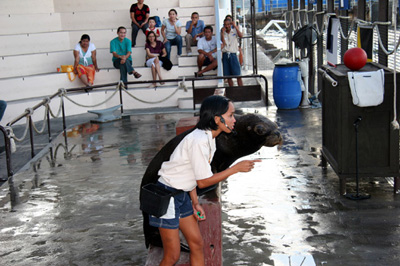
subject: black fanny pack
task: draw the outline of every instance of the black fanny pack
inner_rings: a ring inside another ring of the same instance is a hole
[[[170,198],[174,196],[184,192],[183,190],[171,191],[154,183],[150,183],[145,185],[141,188],[140,201],[140,209],[144,212],[154,216],[159,217],[163,216],[167,211],[170,202]]]

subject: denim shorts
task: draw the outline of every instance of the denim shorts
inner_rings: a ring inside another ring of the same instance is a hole
[[[191,200],[188,192],[184,192],[178,194],[174,196],[175,212],[175,217],[170,219],[162,218],[158,218],[149,214],[149,224],[154,227],[159,227],[169,229],[179,229],[179,219],[187,217],[194,214]],[[171,191],[176,191],[176,189],[165,185],[157,181],[157,185],[165,188]]]
[[[235,75],[241,75],[241,67],[238,59],[236,54],[234,53],[223,53],[222,57],[223,69],[223,74],[224,76]]]

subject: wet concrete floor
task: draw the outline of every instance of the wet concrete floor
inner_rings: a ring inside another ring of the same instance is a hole
[[[224,265],[398,265],[400,261],[399,228],[400,202],[388,180],[380,178],[362,179],[361,190],[372,195],[371,199],[360,201],[351,201],[339,195],[338,178],[330,166],[325,169],[320,166],[321,132],[321,109],[301,109],[281,111],[273,107],[248,108],[242,105],[243,112],[258,112],[277,122],[284,137],[285,143],[282,148],[265,148],[247,157],[263,159],[251,173],[234,175],[222,184],[223,228],[223,249]],[[52,148],[55,155],[54,167],[48,153],[34,163],[31,168],[14,176],[15,187],[19,195],[19,204],[13,206],[9,199],[9,187],[5,183],[0,189],[0,265],[144,265],[147,254],[142,233],[142,219],[138,203],[138,194],[141,178],[149,162],[160,148],[175,135],[175,124],[180,118],[194,115],[190,113],[164,114],[134,115],[119,121],[99,125],[87,123],[70,130],[67,147],[69,155],[65,157],[65,147],[56,143],[62,143],[62,135],[57,138]],[[354,191],[354,182],[348,184],[348,191]]]
[[[67,125],[80,125],[69,131],[68,146],[62,146],[63,136],[56,137],[53,146],[54,162],[48,152],[38,152],[46,147],[47,137],[43,136],[34,144],[38,159],[14,175],[14,187],[18,194],[18,203],[10,201],[10,188],[6,182],[0,188],[0,265],[144,265],[147,253],[142,232],[142,218],[138,203],[138,192],[142,176],[149,162],[161,147],[175,135],[175,125],[180,118],[192,116],[193,112],[180,113],[163,110],[152,114],[136,114],[119,121],[98,125],[87,123],[93,116],[87,114],[68,118]],[[252,173],[235,175],[222,183],[223,253],[224,265],[400,265],[400,230],[399,226],[400,210],[400,200],[398,195],[394,195],[390,178],[365,178],[360,181],[361,191],[371,194],[371,200],[353,201],[339,195],[339,179],[329,166],[325,169],[320,166],[321,132],[321,109],[278,110],[274,107],[265,108],[262,103],[235,104],[237,108],[247,112],[258,112],[277,122],[284,137],[285,142],[281,149],[265,148],[247,158],[262,158]],[[13,154],[13,169],[19,169],[29,160],[30,152],[28,140],[18,145],[17,153]],[[273,63],[259,51],[258,71],[269,78],[270,95],[272,101],[271,82]],[[0,174],[4,174],[5,162],[3,152],[0,156]],[[347,182],[348,192],[354,192],[355,182]],[[53,128],[61,129],[59,120]]]

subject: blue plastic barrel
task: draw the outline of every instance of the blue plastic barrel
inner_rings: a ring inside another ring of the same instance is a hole
[[[287,64],[277,64],[274,69],[273,76],[273,96],[276,106],[280,109],[294,109],[298,107],[300,103],[302,95],[301,87],[299,80],[299,68],[298,64],[294,63]]]

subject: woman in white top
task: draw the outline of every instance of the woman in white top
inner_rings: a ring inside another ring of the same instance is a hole
[[[168,13],[169,17],[168,19],[164,20],[161,28],[161,33],[164,39],[164,43],[167,53],[167,58],[170,59],[171,46],[173,45],[177,45],[177,53],[179,57],[182,53],[182,38],[180,34],[181,34],[181,26],[182,26],[180,21],[177,17],[177,12],[175,9],[171,9]]]
[[[74,73],[78,75],[82,82],[87,86],[93,86],[95,74],[95,70],[97,73],[99,70],[97,65],[96,52],[96,48],[94,44],[90,42],[90,36],[86,34],[83,34],[80,41],[76,46],[73,52],[75,60],[74,63]]]
[[[234,114],[235,110],[232,102],[223,96],[213,95],[205,99],[202,104],[200,111],[200,118],[195,130],[187,135],[177,146],[171,156],[169,161],[163,163],[159,172],[160,177],[157,184],[171,191],[182,190],[185,191],[174,196],[171,201],[168,207],[167,213],[159,218],[149,215],[149,222],[151,226],[158,227],[161,237],[163,243],[164,255],[160,265],[173,265],[178,261],[180,254],[180,247],[179,228],[185,237],[190,248],[190,265],[204,265],[203,240],[198,225],[198,221],[206,219],[204,211],[199,203],[196,190],[196,185],[200,188],[208,187],[226,179],[231,175],[240,172],[247,172],[254,168],[254,163],[261,160],[250,160],[242,161],[219,173],[213,174],[210,164],[216,149],[215,138],[222,132],[231,133],[235,124]]]

